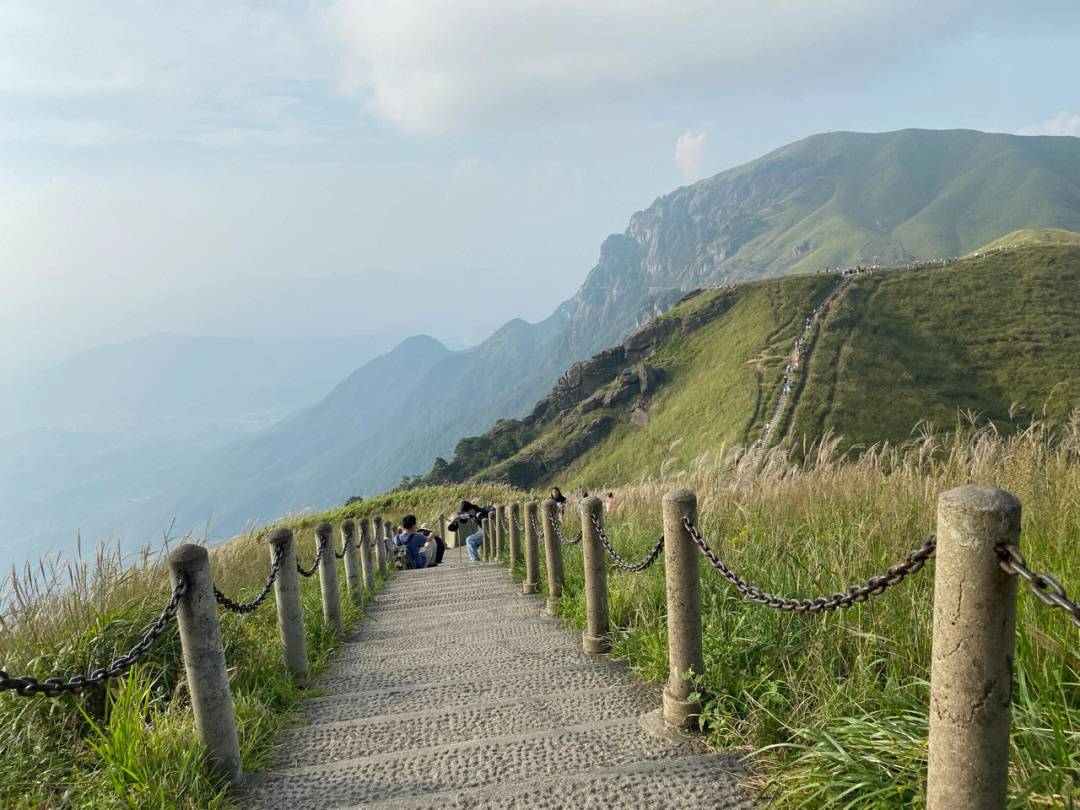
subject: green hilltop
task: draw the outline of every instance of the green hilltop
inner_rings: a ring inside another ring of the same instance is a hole
[[[855,275],[812,333],[773,441],[798,454],[826,435],[839,436],[841,450],[905,441],[928,429],[950,430],[967,414],[977,414],[1005,433],[1027,424],[1033,414],[1064,420],[1080,399],[1080,247],[1048,245],[1021,248],[937,266],[881,270]],[[552,482],[588,485],[618,484],[687,467],[705,454],[736,446],[754,447],[777,404],[784,371],[806,319],[840,282],[837,273],[816,273],[707,290],[691,296],[617,346],[575,365],[525,419],[500,421],[487,435],[462,440],[451,463],[439,461],[422,483],[485,479],[531,488]]]
[[[974,253],[983,254],[997,250],[1038,245],[1069,245],[1080,246],[1080,233],[1056,228],[1044,228],[1042,229],[1023,229],[1015,231],[988,244],[979,249]]]

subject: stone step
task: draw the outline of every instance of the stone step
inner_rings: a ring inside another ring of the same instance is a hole
[[[440,604],[421,604],[393,609],[379,608],[368,612],[366,619],[378,626],[399,625],[401,636],[407,636],[409,626],[428,626],[436,622],[445,628],[448,633],[460,626],[496,624],[496,620],[530,620],[543,615],[543,601],[519,596],[503,596],[497,598],[473,600],[462,606]]]
[[[511,784],[442,792],[420,797],[399,798],[352,806],[341,810],[559,810],[589,808],[597,810],[687,810],[694,808],[713,810],[753,810],[758,806],[752,797],[756,793],[747,784],[748,778],[738,758],[731,754],[699,754],[678,759],[636,763],[608,768],[601,766],[567,776],[545,777]]]
[[[490,785],[506,785],[553,776],[563,776],[600,768],[606,770],[635,763],[667,759],[697,753],[693,745],[652,736],[636,717],[597,721],[521,735],[504,735],[466,743],[434,745],[411,750],[283,769],[251,777],[249,791],[255,806],[266,808],[303,808],[313,810],[428,795],[433,792],[470,790]]]
[[[341,650],[343,656],[351,654],[353,650],[368,652],[392,652],[398,649],[435,648],[446,645],[452,646],[460,643],[460,638],[449,630],[452,625],[441,619],[437,622],[410,628],[406,634],[394,623],[365,622],[360,630],[349,635]],[[513,637],[536,636],[548,637],[562,626],[562,620],[549,618],[541,613],[534,618],[527,616],[527,621],[510,623],[505,622],[492,626],[490,622],[476,622],[469,630],[469,638],[476,641],[491,641]]]
[[[329,676],[378,672],[402,671],[417,667],[440,668],[454,664],[488,659],[493,660],[508,656],[534,656],[551,653],[576,653],[580,651],[580,640],[570,633],[553,633],[546,634],[530,633],[514,634],[499,638],[479,637],[445,637],[432,644],[423,644],[414,647],[400,646],[391,650],[383,650],[373,645],[369,647],[352,645],[342,650],[338,662],[329,670]]]
[[[639,717],[655,708],[659,701],[659,691],[644,684],[629,684],[532,696],[518,695],[499,701],[482,701],[461,705],[452,704],[432,710],[375,715],[365,712],[351,720],[296,727],[282,731],[279,736],[282,746],[276,758],[279,767],[293,767],[393,752],[399,752],[441,744],[455,744],[497,736],[515,735],[555,729],[581,722],[582,718],[610,719]]]
[[[354,719],[358,716],[377,715],[416,711],[433,711],[450,706],[482,701],[498,702],[521,698],[526,695],[537,695],[602,688],[633,682],[633,676],[625,667],[613,662],[598,660],[569,665],[533,669],[511,680],[498,673],[459,679],[434,673],[428,682],[414,685],[386,684],[354,693],[332,694],[302,701],[300,711],[301,721],[310,724]]]
[[[436,679],[454,682],[471,678],[500,677],[509,680],[531,672],[539,672],[568,665],[587,662],[588,658],[582,649],[568,647],[541,652],[504,652],[485,657],[462,655],[461,659],[434,666],[427,664],[409,666],[381,665],[377,662],[353,661],[354,670],[347,669],[348,662],[339,662],[338,668],[318,679],[318,687],[337,692],[347,692],[393,686],[412,687],[429,683]]]

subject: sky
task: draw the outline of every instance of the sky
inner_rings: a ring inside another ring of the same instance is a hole
[[[0,384],[92,345],[163,331],[269,340],[369,333],[431,334],[458,346],[478,342],[511,317],[539,320],[574,292],[596,260],[602,240],[660,195],[817,132],[927,127],[1080,136],[1080,13],[1074,0],[1032,3],[965,0],[760,0],[741,2],[606,0],[335,0],[331,2],[0,0]]]

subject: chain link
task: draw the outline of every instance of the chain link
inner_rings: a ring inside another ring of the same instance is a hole
[[[580,531],[575,540],[569,540],[563,535],[560,519],[554,515],[552,517],[552,522],[555,533],[559,540],[564,544],[568,546],[578,545],[582,539],[582,534]]]
[[[283,553],[283,546],[275,546],[274,557],[270,573],[260,594],[254,600],[245,603],[235,601],[226,596],[214,585],[213,591],[215,599],[226,608],[232,611],[243,614],[255,611],[267,598],[277,577],[279,570]]]
[[[936,535],[930,533],[919,548],[908,553],[903,560],[890,567],[883,575],[875,576],[862,585],[852,586],[848,591],[835,593],[828,597],[821,596],[814,599],[802,598],[782,598],[763,591],[740,577],[725,564],[708,545],[688,518],[683,518],[683,524],[691,538],[716,570],[736,588],[748,600],[781,610],[800,613],[815,613],[849,607],[885,592],[889,587],[899,584],[907,575],[921,570],[926,561],[934,557],[936,549]]]
[[[664,546],[664,539],[663,534],[650,553],[640,563],[631,563],[620,557],[608,539],[596,515],[590,514],[591,520],[600,540],[617,566],[629,572],[639,572],[648,569],[657,559]]]
[[[335,550],[335,555],[336,559],[340,560],[344,559],[348,551],[348,547],[352,539],[352,534],[344,533],[342,550],[340,553]]]
[[[1014,544],[1002,543],[996,547],[1001,567],[1006,573],[1023,578],[1028,584],[1034,595],[1047,605],[1065,610],[1074,624],[1080,628],[1080,605],[1070,601],[1064,587],[1053,576],[1046,574],[1039,574],[1030,570],[1024,557]]]
[[[12,677],[0,668],[0,691],[13,690],[20,696],[27,697],[39,694],[52,698],[66,692],[79,693],[89,686],[97,686],[112,678],[123,674],[147,651],[175,617],[179,600],[188,593],[189,584],[187,575],[183,574],[175,584],[170,600],[161,612],[157,620],[145,630],[142,640],[132,647],[127,654],[114,659],[107,668],[98,668],[88,676],[81,675],[72,677],[65,681],[58,677],[52,677],[40,682],[32,676]]]
[[[298,561],[297,566],[297,570],[300,575],[304,577],[312,577],[318,569],[321,563],[327,544],[326,540],[323,540],[320,544],[319,549],[311,569],[305,570]]]
[[[544,534],[541,529],[537,521],[535,516],[532,516],[531,522],[534,534],[538,538],[543,538]]]

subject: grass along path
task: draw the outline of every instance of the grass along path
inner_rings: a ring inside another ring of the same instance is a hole
[[[0,744],[5,766],[0,773],[0,806],[18,810],[34,808],[232,808],[236,800],[205,766],[187,699],[178,635],[173,623],[133,669],[102,687],[53,699],[19,697],[10,692],[0,695]],[[147,559],[132,567],[101,549],[91,567],[83,564],[53,571],[43,563],[35,577],[19,576],[11,593],[16,602],[5,612],[0,657],[10,673],[45,678],[57,673],[88,672],[131,647],[167,601],[170,588],[164,564]],[[315,692],[294,687],[282,661],[276,614],[272,597],[254,613],[242,616],[222,609],[219,613],[245,772],[259,770],[270,764],[276,732],[292,721],[299,699]],[[246,600],[258,594],[267,574],[268,552],[261,537],[243,537],[210,552],[215,581],[227,595]],[[322,672],[341,644],[323,624],[317,578],[301,578],[301,594],[312,675]],[[357,622],[372,594],[364,593],[362,604],[346,597],[343,587],[342,607],[347,626]],[[296,539],[301,564],[309,567],[313,557],[311,532],[301,532]]]
[[[1041,424],[1008,439],[987,428],[960,428],[943,444],[933,436],[901,449],[874,450],[853,461],[831,455],[832,443],[817,446],[805,466],[793,466],[777,448],[768,453],[763,470],[728,455],[707,457],[667,478],[619,488],[617,513],[606,516],[608,534],[622,557],[635,560],[645,557],[661,531],[660,499],[667,489],[686,485],[698,494],[703,535],[731,567],[769,592],[787,596],[827,595],[878,574],[917,545],[933,527],[937,495],[963,483],[993,484],[1013,492],[1023,503],[1022,549],[1034,566],[1057,575],[1074,596],[1080,584],[1080,414],[1066,426]],[[924,804],[933,572],[933,563],[871,602],[825,616],[792,615],[746,602],[713,568],[702,565],[704,669],[698,682],[708,698],[702,724],[707,740],[719,748],[754,747],[773,807],[788,810],[910,808]],[[1019,588],[1010,809],[1080,807],[1080,635],[1062,612],[1052,610]],[[667,679],[667,649],[664,572],[661,565],[630,575],[609,564],[609,603],[615,656],[624,659],[647,680]],[[586,626],[581,553],[578,547],[564,549],[566,585],[560,609],[574,627]]]

